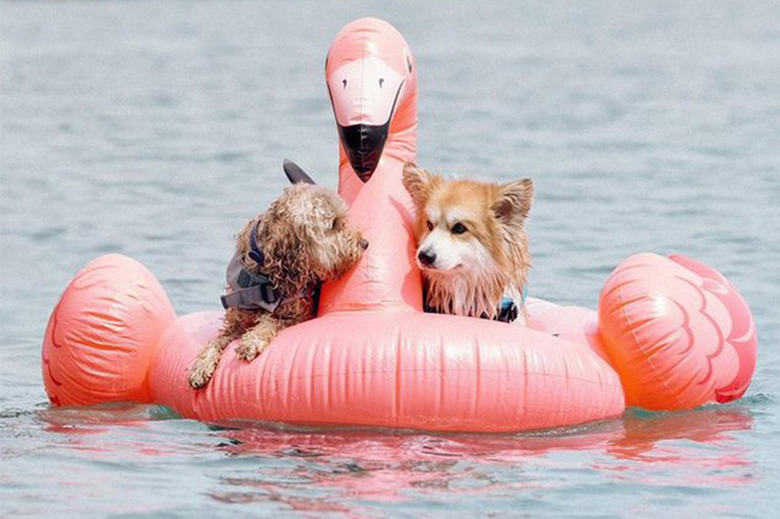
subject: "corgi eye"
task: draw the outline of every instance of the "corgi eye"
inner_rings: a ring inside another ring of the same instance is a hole
[[[426,224],[428,231],[432,231],[434,227],[433,223],[429,220],[426,223]]]
[[[452,233],[457,235],[465,233],[468,230],[462,223],[458,222],[452,227],[451,231]]]

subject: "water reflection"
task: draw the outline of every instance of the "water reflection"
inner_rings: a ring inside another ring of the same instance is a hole
[[[474,496],[489,496],[488,502],[545,499],[554,492],[582,497],[599,490],[614,498],[624,488],[663,488],[698,493],[754,483],[755,464],[738,433],[753,428],[753,412],[748,401],[735,404],[706,407],[687,412],[661,413],[630,411],[620,418],[564,429],[512,435],[442,434],[355,428],[326,429],[250,424],[208,426],[195,421],[179,419],[166,408],[157,406],[121,405],[64,409],[45,408],[33,413],[29,426],[35,430],[41,445],[53,445],[63,456],[89,462],[80,478],[89,479],[108,465],[142,488],[149,484],[141,475],[150,471],[185,471],[183,485],[197,485],[197,494],[207,501],[261,507],[263,511],[294,510],[309,514],[365,515],[402,502],[406,508],[422,501],[461,505],[474,512]],[[65,473],[58,475],[60,484],[67,485],[71,478]]]
[[[676,440],[689,440],[697,443],[722,445],[732,439],[730,433],[752,429],[753,418],[748,408],[737,405],[711,406],[689,411],[660,413],[650,413],[639,411],[630,411],[623,419],[623,435],[610,442],[607,453],[617,458],[649,462],[662,460],[672,462],[695,463],[698,457],[689,458],[682,453],[669,452],[661,442]]]
[[[662,413],[628,412],[623,418],[568,429],[519,435],[431,435],[407,432],[366,430],[293,430],[268,427],[247,427],[218,431],[218,450],[231,457],[274,459],[284,461],[281,465],[261,461],[255,472],[246,475],[225,477],[212,497],[221,501],[254,499],[284,502],[295,510],[344,511],[345,500],[393,502],[421,494],[470,495],[511,490],[519,492],[578,484],[589,479],[631,481],[654,485],[687,484],[708,487],[752,482],[748,453],[733,440],[733,433],[750,429],[754,420],[746,406],[704,407],[690,412]],[[314,488],[322,496],[301,498],[300,491]],[[550,473],[573,473],[580,476],[571,478],[551,478]]]

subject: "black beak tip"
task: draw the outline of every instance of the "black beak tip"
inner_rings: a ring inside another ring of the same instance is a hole
[[[389,122],[382,125],[368,125],[360,124],[349,126],[339,126],[340,137],[350,163],[358,178],[365,183],[371,178],[378,165],[389,131]]]
[[[372,176],[376,168],[377,164],[366,164],[365,160],[361,161],[357,160],[351,160],[350,162],[355,172],[358,177],[363,183],[367,183]]]

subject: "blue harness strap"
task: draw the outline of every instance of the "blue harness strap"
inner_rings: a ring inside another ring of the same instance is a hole
[[[507,297],[503,298],[500,306],[499,311],[494,319],[498,321],[510,323],[517,319],[518,315],[518,309],[513,299]]]
[[[258,264],[258,266],[262,267],[264,263],[264,256],[262,252],[259,248],[256,237],[260,221],[258,220],[250,233],[250,250],[248,254],[250,258]]]
[[[509,323],[514,321],[518,318],[520,310],[525,306],[527,298],[527,289],[526,285],[523,285],[520,290],[520,300],[518,305],[512,297],[505,297],[502,299],[498,314],[496,315],[495,320]]]

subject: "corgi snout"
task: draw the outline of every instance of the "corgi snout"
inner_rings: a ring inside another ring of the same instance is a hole
[[[436,259],[436,254],[432,250],[428,249],[422,249],[418,251],[417,258],[420,263],[422,267],[431,267],[435,263]]]

